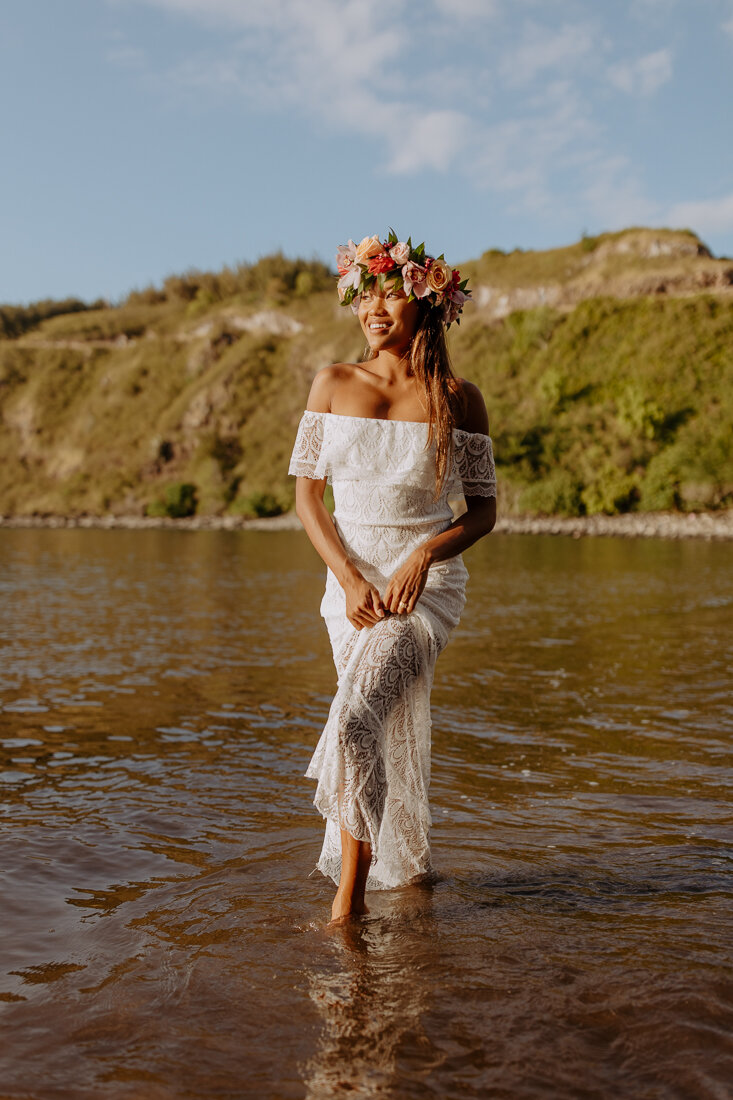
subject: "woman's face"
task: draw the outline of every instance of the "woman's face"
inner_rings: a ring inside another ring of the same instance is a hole
[[[376,282],[362,294],[358,312],[359,319],[370,349],[374,352],[387,351],[401,355],[407,352],[417,329],[418,317],[418,300],[409,301],[403,289],[395,285],[394,280],[385,280],[384,289],[380,289]]]

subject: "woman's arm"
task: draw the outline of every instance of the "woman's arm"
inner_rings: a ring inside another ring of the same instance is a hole
[[[426,584],[430,565],[457,556],[492,530],[496,520],[496,503],[494,498],[467,497],[467,511],[442,532],[429,540],[415,550],[401,567],[391,577],[385,593],[384,606],[391,612],[409,613],[413,610]]]
[[[347,554],[323,499],[327,480],[298,477],[296,481],[296,512],[315,550],[334,575],[345,592],[347,618],[358,629],[373,625],[386,614],[379,592],[375,586],[367,582]],[[335,368],[327,368],[316,375],[306,407],[310,412],[330,412],[330,394]]]
[[[326,479],[296,478],[296,511],[314,548],[334,575],[345,592],[347,618],[358,629],[372,625],[384,616],[384,608],[378,590],[365,579],[348,556],[323,501]]]
[[[461,553],[491,531],[496,523],[496,499],[476,496],[466,496],[467,511],[442,532],[428,540],[414,551],[403,565],[391,576],[384,598],[384,605],[389,611],[396,612],[401,608],[404,613],[410,613],[414,608],[426,584],[429,569],[432,564],[449,559]],[[462,385],[466,403],[466,415],[460,426],[462,430],[489,435],[488,416],[482,394],[474,384],[463,381]]]

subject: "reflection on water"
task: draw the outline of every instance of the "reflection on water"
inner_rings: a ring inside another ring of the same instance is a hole
[[[320,966],[307,969],[310,995],[322,1021],[314,1055],[303,1068],[308,1097],[317,1100],[344,1095],[345,1085],[358,1095],[398,1095],[402,1092],[401,1078],[406,1069],[414,1089],[425,1066],[415,1066],[411,1071],[401,1064],[400,1054],[408,1039],[428,1047],[420,1020],[429,1006],[430,992],[425,979],[425,965],[435,946],[429,941],[435,932],[429,892],[416,889],[402,893],[426,895],[410,912],[404,901],[399,903],[400,919],[386,918],[346,925],[334,933],[331,959],[319,958]]]
[[[301,533],[5,530],[0,532],[0,783],[2,787],[2,1096],[27,1098],[330,1097],[720,1097],[733,1076],[731,769],[733,578],[726,544],[492,537],[466,555],[472,577],[464,621],[439,663],[434,695],[433,844],[439,878],[432,887],[371,894],[368,919],[327,933],[332,886],[311,872],[321,846],[321,825],[311,805],[313,785],[301,778],[329,706],[335,679],[325,631],[317,616],[324,571]]]

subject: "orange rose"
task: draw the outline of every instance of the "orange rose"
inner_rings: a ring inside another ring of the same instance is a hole
[[[437,259],[432,262],[427,273],[426,280],[429,290],[436,293],[441,293],[452,283],[452,268],[443,260]]]
[[[367,266],[368,260],[382,253],[384,249],[382,244],[377,236],[365,237],[356,248],[355,258],[355,262]]]

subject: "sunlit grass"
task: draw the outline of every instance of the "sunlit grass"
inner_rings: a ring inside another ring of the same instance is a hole
[[[330,362],[359,360],[364,345],[353,315],[336,304],[332,278],[322,265],[275,256],[248,267],[170,277],[162,287],[136,291],[118,306],[72,304],[73,312],[57,313],[49,302],[25,315],[7,313],[23,333],[0,341],[0,512],[155,514],[196,507],[197,514],[269,515],[293,506],[293,484],[286,471],[295,431],[314,372]],[[502,511],[571,514],[636,510],[721,508],[733,504],[733,299],[699,292],[690,296],[590,297],[571,308],[518,310],[497,322],[468,307],[463,325],[449,333],[456,372],[478,383],[486,396],[497,457]],[[625,234],[609,234],[546,253],[487,254],[463,268],[478,285],[530,286],[556,279],[577,284],[604,269],[611,282],[644,273],[694,272],[705,259],[693,234],[641,230],[633,240],[636,248],[661,237],[691,254],[643,256],[613,250]]]

